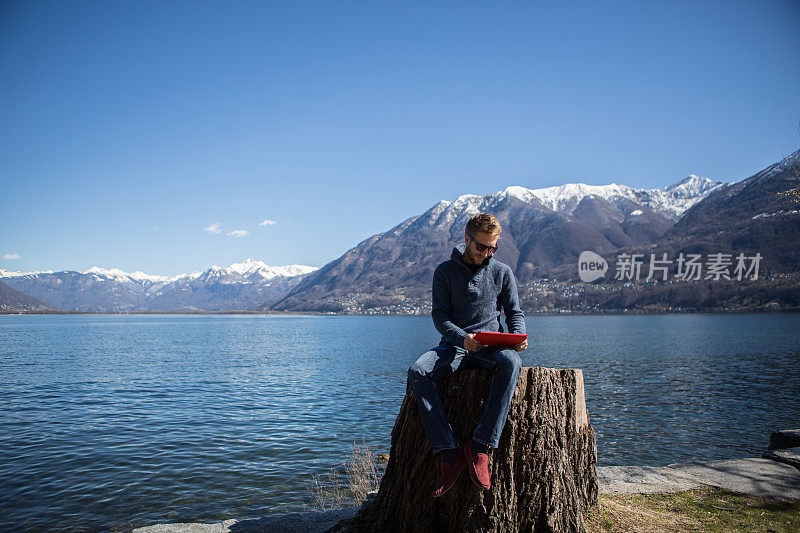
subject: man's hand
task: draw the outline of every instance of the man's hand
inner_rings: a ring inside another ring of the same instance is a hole
[[[464,341],[464,349],[468,351],[474,351],[478,349],[483,346],[482,344],[475,339],[475,333],[470,333]]]
[[[526,338],[524,341],[513,346],[512,347],[515,351],[520,352],[525,351],[528,346],[528,342]]]

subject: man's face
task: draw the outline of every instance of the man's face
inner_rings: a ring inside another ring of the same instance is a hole
[[[494,248],[497,244],[499,235],[482,232],[476,232],[471,239],[469,234],[465,234],[465,248],[464,259],[466,263],[476,265],[482,264],[493,252],[487,248]],[[483,250],[479,251],[476,243],[480,244]]]

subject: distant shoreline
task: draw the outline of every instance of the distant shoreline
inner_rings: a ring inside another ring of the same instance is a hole
[[[272,315],[287,316],[297,315],[310,316],[353,316],[376,317],[407,317],[412,316],[429,317],[430,313],[343,313],[300,311],[272,311],[230,310],[228,311],[140,311],[118,312],[66,311],[0,311],[0,315],[261,315],[268,316]],[[612,310],[586,311],[561,310],[551,311],[525,311],[526,316],[562,316],[566,315],[583,316],[606,315],[662,315],[685,314],[762,314],[795,313],[800,312],[800,307],[785,309],[735,309],[701,310]]]

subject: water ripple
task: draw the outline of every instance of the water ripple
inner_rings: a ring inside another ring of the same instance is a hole
[[[404,395],[407,366],[439,340],[429,318],[194,316],[40,316],[0,318],[0,526],[27,529],[109,530],[160,522],[208,521],[302,509],[310,501],[307,488],[313,476],[338,466],[350,444],[361,439],[387,453],[391,428]],[[760,454],[771,430],[798,426],[800,375],[800,315],[714,315],[559,317],[529,317],[530,349],[523,354],[524,365],[583,369],[590,419],[597,432],[599,464],[659,464],[696,458],[713,459]]]

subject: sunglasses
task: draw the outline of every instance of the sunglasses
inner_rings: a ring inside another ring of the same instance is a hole
[[[495,253],[499,248],[499,246],[489,246],[476,242],[473,237],[467,233],[467,237],[471,240],[475,247],[478,252],[489,251],[489,253]]]

